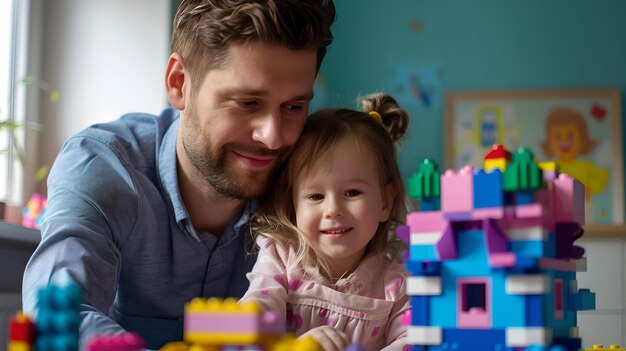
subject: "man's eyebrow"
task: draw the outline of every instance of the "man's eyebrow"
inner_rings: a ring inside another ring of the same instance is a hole
[[[268,91],[260,89],[225,89],[221,91],[223,95],[235,95],[254,96],[258,96],[263,97],[269,95]],[[311,92],[294,96],[288,100],[305,100],[309,101],[313,99],[315,93],[311,91]]]

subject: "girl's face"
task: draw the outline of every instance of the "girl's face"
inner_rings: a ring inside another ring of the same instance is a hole
[[[314,248],[328,256],[332,261],[333,277],[336,278],[355,266],[363,257],[367,245],[377,231],[379,223],[388,220],[393,202],[394,191],[391,185],[381,189],[377,164],[370,150],[364,147],[359,151],[355,142],[344,137],[335,146],[333,151],[322,157],[309,168],[309,172],[298,176],[294,183],[293,197],[296,214],[296,225],[304,233],[306,241]]]
[[[576,125],[572,123],[567,124],[559,124],[549,127],[549,137],[551,152],[561,161],[573,161],[579,155],[582,148],[582,142],[580,133]]]

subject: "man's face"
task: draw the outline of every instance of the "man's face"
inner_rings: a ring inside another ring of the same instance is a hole
[[[255,42],[230,46],[226,65],[210,70],[182,114],[180,138],[185,152],[178,157],[187,157],[199,176],[222,195],[235,199],[256,198],[264,192],[272,172],[297,140],[304,126],[308,113],[308,106],[313,94],[313,86],[316,70],[316,51],[293,51],[281,46],[269,46]]]

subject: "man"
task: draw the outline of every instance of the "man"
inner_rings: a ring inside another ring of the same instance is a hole
[[[256,208],[255,199],[262,195],[271,181],[273,170],[282,162],[304,126],[313,92],[313,82],[332,38],[330,27],[335,15],[332,0],[183,0],[173,22],[172,50],[165,76],[167,98],[174,109],[166,109],[159,117],[131,113],[116,121],[91,127],[69,139],[58,156],[49,177],[47,214],[42,227],[42,240],[26,268],[23,286],[23,304],[27,313],[35,313],[37,289],[49,283],[63,284],[72,280],[82,289],[80,348],[95,334],[117,333],[124,330],[139,332],[149,348],[155,349],[170,341],[183,340],[183,304],[196,296],[241,297],[249,285],[245,276],[255,262],[244,246],[248,231],[247,222]]]

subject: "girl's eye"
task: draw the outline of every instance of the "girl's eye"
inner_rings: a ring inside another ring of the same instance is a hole
[[[357,196],[361,194],[361,191],[354,189],[350,189],[352,190],[348,190],[345,192],[345,196],[349,197],[353,197]]]
[[[311,194],[308,198],[313,201],[319,201],[324,199],[323,195],[319,194],[313,194],[312,196]]]

